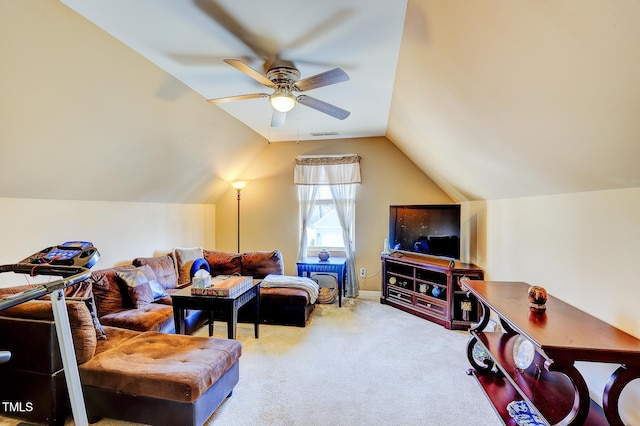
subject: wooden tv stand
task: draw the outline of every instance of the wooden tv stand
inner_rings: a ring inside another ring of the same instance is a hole
[[[618,402],[621,392],[628,383],[640,377],[640,340],[550,295],[546,305],[546,312],[530,312],[527,294],[530,285],[522,282],[503,282],[477,281],[462,279],[462,283],[480,302],[483,311],[481,321],[470,330],[471,336],[467,346],[467,356],[473,367],[467,372],[475,377],[504,423],[508,425],[516,424],[507,411],[507,405],[513,400],[524,400],[552,425],[623,425],[619,412]],[[604,390],[601,407],[590,398],[586,382],[574,365],[576,361],[598,362],[622,364],[611,376]],[[534,362],[524,370],[517,368],[513,358],[513,346],[519,334],[533,343],[535,350]],[[506,333],[485,331],[489,322],[490,310],[497,314]]]
[[[476,300],[467,296],[466,291],[459,286],[460,278],[483,279],[483,271],[477,266],[448,259],[410,254],[396,253],[382,256],[382,292],[380,302],[413,314],[444,326],[448,329],[462,329],[467,330],[479,318],[479,307]]]

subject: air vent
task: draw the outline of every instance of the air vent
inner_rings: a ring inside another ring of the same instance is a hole
[[[333,131],[335,132],[314,132],[310,133],[311,136],[316,137],[335,136],[339,135],[339,132]]]

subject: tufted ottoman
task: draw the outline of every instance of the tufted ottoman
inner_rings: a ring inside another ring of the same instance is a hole
[[[297,288],[291,288],[280,287],[276,288],[261,288],[260,311],[261,321],[268,324],[289,325],[304,327],[311,313],[315,308],[315,303],[310,303],[310,298],[308,294],[305,290]]]
[[[168,334],[157,332],[144,332],[115,347],[98,354],[79,368],[88,417],[92,423],[103,417],[156,425],[202,425],[232,391],[239,378],[239,358],[241,354],[241,344],[234,340]]]

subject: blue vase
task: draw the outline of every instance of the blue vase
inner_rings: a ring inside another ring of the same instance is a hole
[[[318,252],[318,256],[321,261],[326,261],[330,258],[330,254],[326,249],[322,249],[322,250]]]

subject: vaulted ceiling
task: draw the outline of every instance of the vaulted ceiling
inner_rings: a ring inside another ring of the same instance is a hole
[[[310,95],[352,111],[343,122],[309,108],[297,107],[282,130],[270,128],[266,99],[246,100],[220,106],[206,104],[206,98],[263,91],[255,81],[220,61],[226,57],[241,59],[260,71],[260,60],[206,9],[204,0],[130,0],[62,1],[72,7],[91,3],[98,15],[86,19],[65,5],[45,0],[0,2],[0,155],[0,197],[198,202],[214,202],[250,155],[263,148],[266,140],[310,140],[309,133],[339,133],[333,137],[386,136],[456,200],[506,198],[635,187],[640,186],[640,25],[640,3],[629,0],[599,1],[593,0],[533,1],[481,0],[474,2],[436,0],[314,1],[212,0],[270,48],[295,62],[304,77],[338,66],[352,78],[348,81],[314,90]],[[135,42],[136,26],[149,27],[162,23],[155,39]]]

